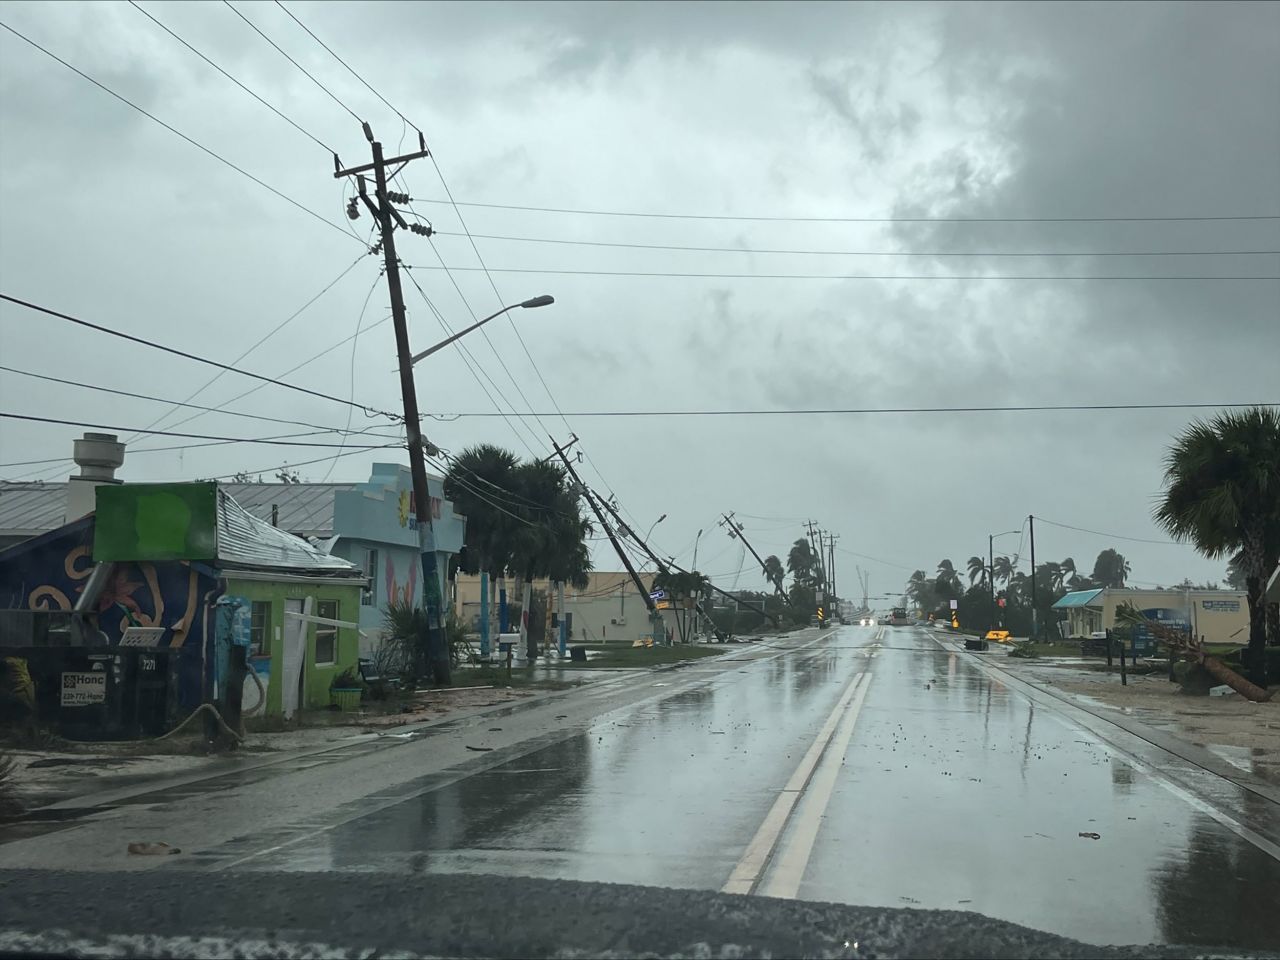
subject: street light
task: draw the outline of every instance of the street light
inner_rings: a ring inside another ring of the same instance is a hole
[[[1021,533],[1020,529],[994,534],[989,534],[989,561],[988,574],[991,618],[991,622],[989,629],[994,626],[995,616],[994,575],[994,564],[993,543],[995,538],[1002,536]]]
[[[425,350],[413,355],[410,361],[411,365],[436,352],[499,316],[517,308],[531,309],[554,304],[554,298],[549,295],[541,295],[503,308],[495,313],[473,324]]]
[[[667,518],[667,514],[665,512],[652,524],[646,534],[645,539],[646,543],[649,540],[653,530],[657,525]]]
[[[700,528],[695,539],[695,545],[693,555],[692,569],[696,572],[697,568],[697,561],[696,563],[698,547],[703,530]]]

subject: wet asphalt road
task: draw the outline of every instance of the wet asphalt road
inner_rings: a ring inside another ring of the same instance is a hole
[[[1064,705],[1031,691],[918,628],[850,627],[747,647],[678,670],[638,674],[536,709],[512,712],[378,753],[364,750],[213,794],[191,789],[56,836],[0,847],[19,855],[11,865],[93,866],[124,837],[144,828],[181,842],[185,855],[153,866],[176,881],[193,869],[228,876],[290,871],[432,877],[458,873],[638,884],[879,907],[966,910],[1096,944],[1176,943],[1280,950],[1280,804],[1181,762],[1146,743],[1095,733]]]
[[[851,681],[865,672],[865,694],[831,780],[828,798],[802,796],[774,845],[754,892],[857,905],[965,909],[1097,943],[1174,942],[1280,948],[1280,863],[1055,710],[1027,699],[976,667],[969,656],[945,649],[921,628],[844,627],[807,650],[718,674],[680,694],[601,717],[571,737],[241,865],[245,868],[401,872],[476,872],[712,889],[722,888]],[[1265,827],[1280,811],[1261,800],[1254,825]],[[837,729],[827,754],[843,747]],[[817,828],[805,858],[803,837]],[[793,878],[777,880],[789,861]]]

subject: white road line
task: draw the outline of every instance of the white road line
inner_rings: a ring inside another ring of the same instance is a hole
[[[852,676],[811,746],[779,795],[724,886],[721,892],[745,894],[751,893],[762,875],[796,804],[809,781],[818,762],[835,732],[837,726],[847,707],[867,675],[864,670]]]
[[[756,892],[763,896],[792,899],[796,897],[812,854],[813,848],[838,778],[863,703],[870,685],[870,673],[865,673],[832,741],[824,752],[819,766],[804,791],[793,819],[791,833],[786,839],[781,851],[773,860],[767,880],[760,885]]]

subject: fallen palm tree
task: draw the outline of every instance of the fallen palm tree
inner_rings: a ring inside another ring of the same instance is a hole
[[[1216,657],[1206,654],[1200,641],[1190,634],[1164,625],[1145,616],[1137,609],[1126,603],[1116,609],[1116,619],[1130,627],[1142,626],[1161,642],[1173,657],[1201,665],[1218,683],[1226,685],[1249,700],[1255,702],[1267,702],[1273,693],[1256,685],[1229,667]]]

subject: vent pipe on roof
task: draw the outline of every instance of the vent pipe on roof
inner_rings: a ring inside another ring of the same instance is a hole
[[[73,457],[80,470],[80,474],[70,477],[67,492],[65,521],[70,522],[93,512],[95,508],[95,489],[99,484],[108,483],[113,484],[122,482],[115,478],[115,470],[122,466],[125,452],[125,444],[118,442],[117,435],[87,432],[74,442]]]

